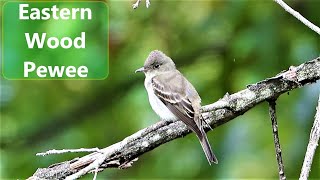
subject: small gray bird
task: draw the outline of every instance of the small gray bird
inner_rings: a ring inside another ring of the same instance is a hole
[[[146,77],[144,83],[152,109],[164,120],[180,120],[186,124],[198,137],[210,166],[212,162],[217,164],[219,162],[212,151],[212,150],[203,127],[204,120],[201,115],[200,108],[201,110],[201,100],[197,92],[193,86],[176,68],[172,59],[160,51],[154,50],[148,56],[143,67],[136,70],[135,72],[144,72]]]

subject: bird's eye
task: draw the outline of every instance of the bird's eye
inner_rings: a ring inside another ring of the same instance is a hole
[[[156,69],[158,69],[160,66],[160,64],[155,64],[154,67]]]

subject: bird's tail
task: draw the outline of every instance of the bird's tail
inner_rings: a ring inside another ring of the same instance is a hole
[[[200,142],[201,145],[208,161],[210,165],[213,163],[218,164],[218,161],[212,150],[208,140],[207,137],[207,136],[204,130],[202,128],[201,131],[200,129],[201,133],[202,134],[198,133],[200,134],[197,133],[197,137],[199,138]]]

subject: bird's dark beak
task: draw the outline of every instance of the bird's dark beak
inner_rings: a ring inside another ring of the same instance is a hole
[[[144,67],[142,67],[138,69],[135,71],[135,73],[140,72],[144,72],[145,71]]]

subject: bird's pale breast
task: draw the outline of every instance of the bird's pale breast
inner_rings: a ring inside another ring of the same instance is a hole
[[[150,104],[152,108],[161,119],[166,120],[177,120],[176,116],[172,113],[160,99],[154,94],[151,82],[151,78],[146,77],[145,82],[144,84],[148,94]]]

